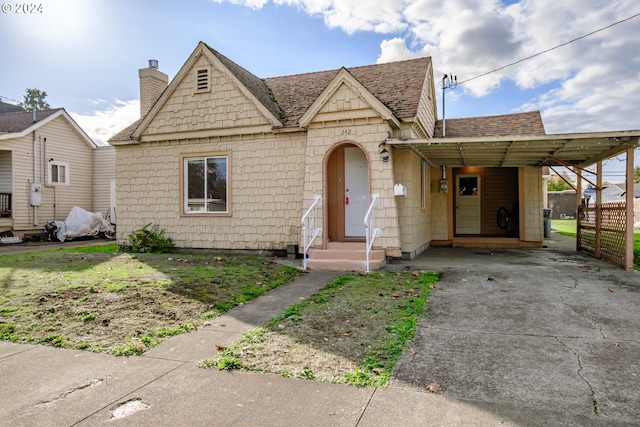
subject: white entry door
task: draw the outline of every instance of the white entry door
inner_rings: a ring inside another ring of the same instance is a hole
[[[345,163],[345,237],[358,238],[363,238],[365,235],[364,218],[368,207],[368,196],[369,192],[368,183],[368,163],[365,155],[359,147],[345,147],[344,151]]]
[[[481,205],[480,200],[481,188],[480,175],[470,174],[457,175],[456,184],[456,234],[481,234]]]

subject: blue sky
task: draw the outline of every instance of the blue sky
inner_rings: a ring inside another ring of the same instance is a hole
[[[7,12],[0,12],[0,34],[2,58],[0,96],[4,99],[22,101],[26,89],[35,87],[48,92],[48,102],[54,107],[64,107],[95,140],[104,141],[138,117],[138,69],[146,67],[148,59],[158,59],[161,70],[173,78],[199,41],[205,42],[259,77],[270,77],[427,56],[432,56],[436,81],[445,73],[456,74],[459,81],[467,80],[626,19],[633,18],[535,58],[473,80],[446,92],[446,116],[450,118],[541,110],[547,133],[554,133],[640,129],[640,20],[637,0],[530,0],[512,1],[488,0],[249,0],[46,0],[34,3],[43,6],[32,13],[17,13],[17,3],[6,3]],[[609,161],[608,170],[619,170],[620,161]],[[438,99],[439,116],[442,104]]]

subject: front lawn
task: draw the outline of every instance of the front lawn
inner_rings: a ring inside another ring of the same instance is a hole
[[[287,377],[312,378],[334,382],[344,382],[362,386],[384,386],[388,384],[392,370],[400,356],[414,336],[418,319],[426,313],[426,301],[438,277],[438,273],[408,272],[399,273],[376,272],[365,275],[346,275],[339,278],[302,302],[290,307],[264,327],[250,331],[234,344],[221,350],[217,356],[202,362],[202,366],[223,369],[238,368],[255,371],[276,373]]]
[[[170,336],[195,329],[209,319],[257,297],[298,277],[302,272],[297,269],[275,263],[263,258],[247,257],[175,254],[134,254],[118,252],[117,245],[37,252],[0,256],[0,339],[28,343],[43,344],[123,355],[139,354]]]

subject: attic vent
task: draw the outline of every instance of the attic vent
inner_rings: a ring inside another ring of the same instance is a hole
[[[197,88],[196,86],[197,91],[208,91],[209,89],[209,76],[208,69],[199,69],[201,70],[197,70],[197,79],[196,77],[197,84]]]

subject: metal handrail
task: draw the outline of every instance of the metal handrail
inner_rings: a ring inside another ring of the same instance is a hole
[[[312,244],[316,237],[320,235],[322,231],[322,227],[315,227],[318,220],[318,208],[322,198],[320,195],[316,195],[313,202],[302,218],[301,222],[303,230],[303,267],[306,271],[307,265],[307,251]],[[308,235],[310,231],[312,235]]]
[[[379,194],[374,194],[370,205],[365,216],[364,220],[366,243],[366,273],[370,272],[370,265],[369,258],[370,252],[374,242],[375,238],[381,234],[381,229],[374,227],[374,221],[375,219],[374,210],[373,210],[377,200],[379,199]]]

